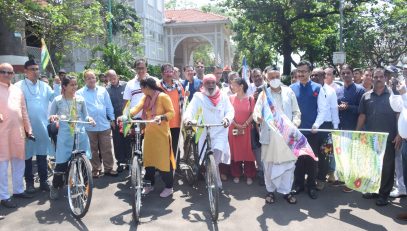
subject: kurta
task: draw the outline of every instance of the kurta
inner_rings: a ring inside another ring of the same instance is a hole
[[[240,135],[233,135],[233,130],[235,127],[232,122],[229,128],[228,136],[230,145],[231,156],[231,160],[236,161],[256,161],[252,150],[251,141],[251,122],[244,130],[244,134]],[[230,96],[230,101],[233,106],[235,113],[234,121],[238,124],[244,124],[248,120],[252,113],[254,108],[255,104],[253,97],[245,97],[241,99],[237,98],[235,94],[234,96]]]
[[[56,156],[56,162],[57,164],[66,162],[70,159],[73,148],[74,142],[74,136],[75,135],[71,134],[69,124],[66,122],[60,121],[57,139]],[[65,116],[69,121],[70,117],[70,110],[73,100],[67,100],[60,95],[55,98],[51,105],[50,114],[51,115]],[[90,159],[91,155],[89,141],[85,128],[83,124],[75,124],[79,130],[79,142],[78,149],[85,151],[88,158]],[[78,116],[77,120],[88,121],[88,115],[86,107],[84,100],[81,96],[76,96],[76,111]]]
[[[19,88],[12,84],[8,85],[0,82],[0,113],[4,119],[0,124],[0,132],[3,136],[0,140],[0,161],[5,161],[10,160],[13,158],[17,158],[23,160],[25,159],[25,148],[24,141],[25,143],[26,132],[31,133],[32,131],[27,111],[23,93]]]
[[[192,99],[187,108],[185,114],[184,120],[195,120],[196,115],[198,114],[198,110],[202,109],[203,123],[208,124],[220,124],[224,118],[227,118],[229,122],[232,122],[234,115],[234,109],[227,95],[221,92],[221,98],[219,103],[215,107],[212,103],[207,96],[200,92],[197,92]],[[230,161],[230,148],[228,140],[228,129],[223,127],[212,127],[210,131],[210,135],[212,143],[212,150],[216,149],[222,151],[221,162],[229,165]],[[206,138],[206,128],[202,133],[199,140],[198,145],[200,151],[203,145]]]
[[[169,172],[171,163],[172,169],[176,169],[174,155],[171,145],[171,135],[170,131],[169,122],[174,116],[174,111],[172,103],[170,97],[164,93],[159,93],[155,103],[156,111],[156,115],[153,116],[151,110],[146,111],[147,120],[154,119],[155,116],[162,115],[166,116],[167,120],[161,122],[161,124],[152,123],[148,123],[145,128],[143,148],[143,159],[144,167],[154,167],[160,171]],[[146,99],[146,96],[143,96],[139,103],[135,107],[131,109],[130,114],[132,117],[140,112],[143,108],[144,103]]]
[[[44,155],[53,154],[54,151],[51,145],[51,141],[48,135],[47,127],[48,123],[48,111],[50,102],[52,102],[55,97],[60,94],[60,85],[54,84],[54,91],[47,83],[38,80],[35,84],[27,78],[16,83],[16,85],[22,90],[25,97],[27,108],[28,113],[32,127],[33,131],[33,135],[36,137],[36,141],[27,140],[25,143],[26,151],[26,159],[30,159],[34,155]]]

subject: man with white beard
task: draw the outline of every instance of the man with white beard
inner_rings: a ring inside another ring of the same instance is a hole
[[[217,165],[218,177],[217,181],[219,188],[223,188],[219,174],[219,163],[230,164],[230,151],[228,139],[228,127],[234,118],[234,109],[227,95],[221,92],[216,83],[216,77],[212,74],[204,75],[203,82],[203,86],[200,92],[196,92],[188,106],[184,115],[184,123],[188,124],[195,120],[196,116],[199,114],[204,118],[201,120],[208,124],[218,124],[222,123],[224,127],[215,127],[211,128],[211,144],[216,164]],[[201,134],[198,145],[200,151],[205,141],[207,131],[205,129]]]

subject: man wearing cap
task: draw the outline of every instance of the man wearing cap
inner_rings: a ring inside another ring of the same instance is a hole
[[[26,105],[23,94],[20,89],[11,83],[11,80],[14,76],[13,67],[7,63],[2,63],[0,66],[0,131],[4,134],[0,140],[0,204],[5,207],[10,208],[15,208],[16,204],[10,198],[8,187],[8,166],[11,162],[11,170],[13,185],[13,197],[26,198],[33,197],[24,192],[23,177],[25,161],[25,146],[24,144],[26,135],[32,138],[32,131],[26,108]]]
[[[32,58],[25,63],[24,68],[25,78],[14,84],[22,90],[25,97],[29,118],[33,129],[33,133],[36,138],[35,142],[31,140],[27,140],[25,144],[26,146],[25,152],[26,156],[25,167],[25,171],[24,175],[26,184],[26,189],[27,193],[35,193],[34,182],[34,178],[32,166],[32,157],[36,154],[38,173],[40,180],[40,189],[43,191],[49,191],[49,186],[47,180],[48,176],[47,163],[47,156],[54,153],[48,133],[47,129],[48,121],[48,111],[49,105],[57,95],[60,95],[61,90],[59,77],[54,79],[54,91],[49,85],[44,82],[39,80],[40,73],[38,64]]]
[[[219,187],[223,187],[220,178],[218,165],[221,163],[230,164],[230,151],[228,139],[228,129],[226,129],[230,124],[234,117],[234,109],[229,99],[225,94],[221,93],[220,89],[216,85],[216,77],[212,74],[207,74],[203,79],[203,85],[201,92],[197,92],[192,100],[189,104],[184,115],[184,123],[188,124],[199,116],[198,120],[204,121],[205,124],[223,124],[224,127],[215,127],[211,128],[211,143],[214,154],[215,161],[217,166],[218,176],[217,182]],[[206,135],[206,130],[204,130],[200,136],[198,145],[200,151],[203,145]]]
[[[59,80],[60,78],[62,80],[66,75],[66,70],[64,69],[60,69],[58,73]]]

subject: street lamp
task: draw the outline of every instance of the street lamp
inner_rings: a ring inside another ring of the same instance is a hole
[[[340,20],[340,51],[342,52],[344,51],[343,42],[343,9],[344,11],[343,6],[343,0],[339,0],[339,4]]]

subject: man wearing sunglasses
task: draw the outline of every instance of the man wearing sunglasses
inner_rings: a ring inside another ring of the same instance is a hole
[[[44,82],[39,80],[40,75],[39,66],[32,58],[25,63],[24,68],[25,79],[19,81],[16,84],[23,92],[27,106],[27,109],[30,121],[32,125],[33,133],[36,138],[35,142],[31,140],[27,140],[25,144],[26,147],[25,152],[25,170],[24,174],[26,185],[26,192],[30,194],[35,193],[34,182],[34,178],[32,166],[32,158],[35,154],[38,167],[38,173],[40,180],[40,191],[49,191],[49,186],[47,180],[48,176],[47,163],[47,155],[53,154],[54,150],[51,145],[51,141],[48,135],[47,127],[48,123],[48,111],[49,105],[58,94],[59,96],[61,90],[59,77],[54,79],[54,91],[49,85]]]

